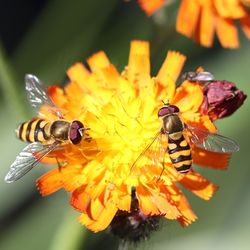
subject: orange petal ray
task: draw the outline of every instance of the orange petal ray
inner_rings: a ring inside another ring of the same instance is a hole
[[[239,47],[238,32],[236,26],[231,19],[226,19],[219,16],[218,15],[216,22],[216,29],[218,37],[220,41],[220,42],[224,48],[237,48]]]
[[[205,200],[209,200],[213,195],[216,190],[217,190],[217,186],[210,182],[198,173],[194,171],[190,171],[189,173],[185,174],[185,175],[179,182],[187,189],[195,194],[201,198]]]
[[[156,81],[165,89],[167,89],[167,90],[165,98],[170,100],[173,98],[175,90],[175,82],[178,78],[185,62],[186,58],[185,56],[179,53],[174,51],[169,51],[156,77]]]
[[[134,82],[140,89],[140,87],[144,87],[150,80],[150,70],[149,49],[149,43],[145,41],[132,41],[131,44],[130,49],[129,60],[127,68],[127,77],[130,82]]]
[[[87,61],[90,67],[92,72],[97,72],[102,69],[108,67],[110,64],[110,62],[108,58],[105,53],[106,52],[101,51],[96,53],[87,59]]]
[[[100,211],[100,215],[97,220],[93,220],[88,214],[82,214],[79,218],[79,222],[86,226],[89,229],[94,232],[98,232],[103,230],[107,228],[111,222],[115,215],[118,210],[116,206],[115,207],[114,202],[113,200],[109,200],[109,202],[107,203],[102,211]]]
[[[197,29],[200,13],[201,8],[199,4],[198,5],[196,1],[185,0],[182,0],[181,3],[178,13],[176,24],[176,30],[182,34],[187,36],[191,38]]]
[[[159,8],[163,6],[166,0],[138,0],[138,2],[141,7],[146,13],[149,16],[156,12]]]
[[[231,154],[222,153],[218,153],[209,151],[196,147],[194,147],[194,149],[192,152],[193,161],[195,164],[211,168],[216,169],[226,169],[229,163],[229,162],[231,155]]]
[[[42,196],[46,196],[51,194],[57,191],[61,188],[63,187],[63,183],[61,179],[61,174],[58,169],[59,168],[56,168],[43,175],[36,181],[36,185]]]
[[[186,112],[190,111],[189,112],[193,111],[194,112],[198,111],[199,108],[203,101],[203,93],[200,85],[196,84],[194,84],[188,81],[185,81],[176,89],[176,93],[173,99],[172,104],[173,104],[179,107],[182,113]],[[192,98],[189,97],[192,96]]]
[[[215,21],[213,12],[212,7],[211,5],[206,6],[208,7],[202,8],[201,13],[200,23],[199,40],[200,44],[201,44],[206,47],[211,47],[213,43],[214,36],[215,30],[215,25],[214,23]]]

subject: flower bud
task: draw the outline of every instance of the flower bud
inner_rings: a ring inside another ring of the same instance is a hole
[[[203,114],[209,115],[210,119],[214,120],[226,117],[230,115],[236,111],[243,103],[247,96],[240,90],[237,89],[234,83],[224,80],[218,80],[212,82],[209,84],[204,86],[203,91],[204,95],[204,99],[202,104],[200,108]]]

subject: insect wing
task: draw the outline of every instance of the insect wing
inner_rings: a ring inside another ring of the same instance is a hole
[[[166,135],[161,133],[162,132],[158,132],[148,145],[147,145],[137,158],[131,167],[130,171],[132,176],[134,176],[138,177],[142,174],[148,173],[151,171],[157,172],[157,177],[159,177],[163,168],[164,160],[166,152],[167,139]]]
[[[63,115],[60,109],[54,105],[53,101],[50,98],[46,91],[44,90],[42,82],[34,75],[30,74],[26,74],[25,78],[26,90],[28,99],[32,107],[39,111],[40,107],[44,105],[49,107],[51,111],[52,112],[56,114],[59,118],[63,118]]]
[[[213,81],[215,79],[213,75],[214,74],[212,74],[209,72],[202,72],[198,73],[194,79],[196,81],[205,82],[209,81]]]
[[[235,141],[231,139],[215,133],[210,133],[209,131],[198,128],[200,127],[196,127],[190,126],[188,124],[187,129],[191,132],[191,136],[190,140],[192,144],[193,143],[197,145],[196,146],[212,152],[225,153],[233,153],[239,151],[239,146]]]
[[[18,155],[15,160],[10,167],[9,171],[5,177],[5,182],[10,183],[16,181],[22,177],[38,164],[43,157],[44,157],[58,146],[58,144],[54,143],[50,145],[44,145],[38,142],[34,142],[25,147]]]

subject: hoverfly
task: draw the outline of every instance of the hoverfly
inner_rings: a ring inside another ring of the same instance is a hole
[[[81,121],[75,120],[71,122],[64,120],[62,110],[55,106],[47,93],[43,88],[43,83],[35,76],[28,73],[25,77],[26,89],[28,100],[31,106],[39,110],[42,105],[48,107],[50,112],[56,115],[58,119],[54,121],[50,121],[40,118],[35,118],[20,124],[16,130],[17,137],[23,141],[31,143],[23,149],[18,155],[10,167],[9,171],[5,177],[5,182],[10,183],[15,181],[21,178],[39,163],[39,161],[51,152],[61,146],[70,143],[75,145],[80,143],[85,138],[86,132],[84,131],[90,128],[85,128]]]
[[[179,114],[179,109],[177,106],[169,104],[165,104],[158,110],[158,117],[161,121],[161,126],[160,130],[153,139],[136,159],[131,168],[131,170],[138,164],[139,160],[145,157],[151,161],[151,166],[156,166],[160,163],[162,167],[162,171],[160,175],[161,176],[164,170],[165,156],[168,153],[170,160],[177,171],[182,174],[188,173],[192,166],[191,144],[195,144],[198,147],[209,151],[221,153],[231,153],[239,151],[239,147],[237,143],[231,139],[199,128],[188,125],[183,122]]]
[[[182,80],[187,80],[192,82],[196,82],[196,81],[198,82],[207,83],[215,80],[214,75],[212,73],[204,71],[202,72],[197,72],[189,71],[191,72],[187,72],[183,73],[182,78]]]

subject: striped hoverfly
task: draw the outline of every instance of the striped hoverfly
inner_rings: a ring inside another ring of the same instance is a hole
[[[188,125],[183,122],[179,113],[179,109],[177,106],[169,104],[165,104],[158,110],[158,117],[161,121],[161,126],[160,130],[137,158],[131,168],[132,172],[139,164],[142,165],[142,158],[148,162],[146,165],[154,167],[161,166],[162,168],[160,175],[160,178],[163,173],[165,168],[165,158],[167,153],[169,155],[170,161],[179,174],[185,174],[189,172],[193,164],[191,149],[193,143],[197,147],[207,151],[230,154],[239,151],[239,146],[234,140],[215,133],[211,133],[207,130],[197,127]]]
[[[51,121],[41,118],[34,118],[19,125],[16,131],[16,136],[23,141],[30,143],[18,154],[15,160],[11,165],[9,171],[5,177],[5,182],[10,183],[16,181],[21,178],[33,168],[46,156],[54,150],[58,149],[61,146],[67,144],[71,144],[75,145],[80,143],[88,134],[84,131],[90,129],[84,127],[83,123],[77,120],[72,121],[70,122],[63,119],[64,116],[62,110],[58,108],[45,90],[41,81],[35,76],[28,73],[25,77],[25,87],[29,103],[34,108],[39,111],[42,106],[48,107],[49,111],[58,117],[58,119]]]

